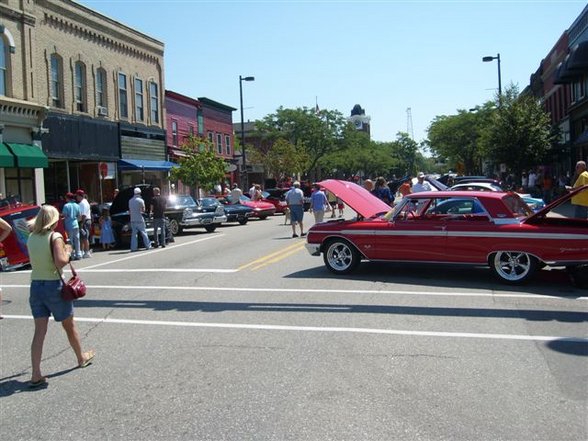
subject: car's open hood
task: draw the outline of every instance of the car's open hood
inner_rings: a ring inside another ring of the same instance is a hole
[[[586,186],[579,187],[562,196],[551,203],[547,205],[542,209],[531,215],[524,220],[523,223],[527,223],[531,222],[535,219],[543,217],[550,211],[554,209],[554,208],[567,202],[574,196],[579,193],[584,191],[588,191],[588,185],[584,185]]]
[[[379,213],[388,212],[391,208],[390,206],[378,198],[362,187],[354,183],[346,181],[329,179],[318,183],[318,184],[334,194],[359,214],[365,218],[370,218]]]

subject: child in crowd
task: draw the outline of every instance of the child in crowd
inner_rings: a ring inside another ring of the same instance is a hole
[[[102,214],[99,220],[100,226],[101,227],[100,242],[103,250],[112,249],[114,246],[115,241],[114,234],[112,227],[112,222],[111,218],[109,214],[109,210],[106,208],[102,210]]]

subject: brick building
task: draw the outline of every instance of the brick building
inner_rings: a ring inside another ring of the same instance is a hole
[[[23,46],[9,50],[6,74],[11,97],[33,102],[48,110],[44,126],[48,130],[35,140],[49,160],[44,173],[34,172],[42,177],[43,185],[37,184],[37,202],[54,201],[67,191],[84,188],[93,200],[108,200],[115,186],[126,185],[147,181],[161,185],[165,181],[170,164],[166,161],[163,58],[164,52],[163,43],[70,0],[0,0],[0,24],[3,28],[4,41],[10,41],[9,34]],[[101,164],[106,176],[101,179]]]

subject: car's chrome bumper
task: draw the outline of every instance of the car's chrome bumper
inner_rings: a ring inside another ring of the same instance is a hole
[[[180,225],[189,227],[194,226],[203,226],[223,223],[227,221],[227,217],[223,215],[224,216],[204,217],[198,217],[184,218]]]
[[[305,246],[307,250],[311,255],[316,256],[320,256],[320,244],[312,243],[306,243]]]

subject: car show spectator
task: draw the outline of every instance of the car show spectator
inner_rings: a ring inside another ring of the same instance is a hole
[[[112,220],[108,208],[103,208],[101,215],[99,219],[100,229],[100,241],[103,250],[112,249],[116,241],[115,240],[114,234],[112,226]]]
[[[165,213],[166,205],[166,198],[161,196],[161,191],[159,187],[153,187],[153,197],[151,203],[151,213],[153,217],[154,237],[154,247],[156,248],[160,246],[165,249],[166,243]]]
[[[431,191],[431,187],[429,183],[425,181],[424,182],[425,175],[422,171],[417,174],[417,183],[413,184],[412,187],[412,193],[416,193],[428,191]]]
[[[4,220],[5,219],[0,218],[0,246],[3,241],[11,234],[12,230],[12,228],[9,223]],[[2,290],[0,286],[0,319],[2,319],[1,307],[2,305]]]
[[[51,315],[56,322],[61,322],[77,360],[78,367],[83,368],[89,365],[94,357],[94,351],[83,352],[80,338],[74,318],[73,301],[64,300],[61,295],[62,279],[61,270],[69,262],[71,251],[71,245],[66,245],[60,233],[54,232],[59,220],[59,211],[51,205],[44,205],[40,209],[33,223],[32,231],[27,240],[27,246],[32,270],[29,299],[29,303],[34,321],[34,334],[31,346],[32,375],[29,385],[32,388],[44,387],[47,383],[47,378],[41,374],[41,364],[43,347],[48,328],[49,319]]]
[[[407,179],[399,186],[398,191],[401,197],[405,197],[406,196],[412,192],[412,176],[409,175]]]
[[[323,222],[324,218],[324,214],[326,210],[330,210],[329,202],[325,194],[321,189],[320,184],[314,184],[314,190],[311,196],[311,205],[310,209],[313,214],[315,219],[315,223],[319,223]]]
[[[232,189],[229,196],[229,199],[232,204],[238,204],[243,193],[241,189],[239,187],[237,183],[232,184]]]
[[[130,248],[131,252],[134,252],[138,250],[138,241],[137,234],[141,235],[144,245],[147,250],[151,250],[151,244],[146,231],[146,224],[143,215],[145,211],[145,203],[141,196],[141,189],[137,187],[134,190],[134,196],[129,201],[129,209],[131,229],[131,239]]]
[[[303,211],[304,194],[300,187],[300,181],[295,181],[292,188],[287,192],[285,197],[290,213],[292,232],[293,232],[292,237],[294,238],[298,237],[296,230],[296,225],[300,225],[300,236],[305,236],[306,234],[303,227],[303,223],[304,209]]]
[[[584,219],[588,218],[588,195],[586,191],[571,198],[571,202],[575,209],[575,217],[579,218]],[[576,178],[574,182],[573,188],[577,188],[584,185],[588,185],[588,175],[587,166],[585,161],[578,161],[576,165],[576,172],[575,174]]]
[[[91,230],[91,212],[90,205],[87,199],[87,196],[84,190],[78,189],[76,192],[76,199],[80,208],[80,223],[79,227],[80,235],[80,246],[83,258],[90,258],[91,254],[89,242]]]
[[[78,260],[82,257],[80,245],[80,234],[79,221],[81,218],[81,212],[80,205],[75,200],[75,195],[69,191],[65,196],[66,202],[62,209],[62,213],[64,221],[64,227],[73,250],[71,258],[74,260]]]
[[[379,176],[376,181],[374,191],[373,189],[372,194],[389,205],[392,205],[394,201],[394,198],[390,190],[384,177]]]

